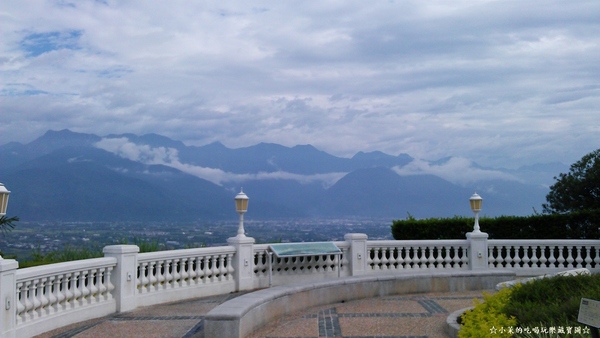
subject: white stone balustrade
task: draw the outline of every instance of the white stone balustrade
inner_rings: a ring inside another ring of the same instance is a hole
[[[131,245],[113,245],[104,248],[105,258],[61,263],[18,270],[18,261],[0,258],[0,296],[3,304],[0,337],[27,337],[73,323],[114,313],[133,310],[137,307],[246,290],[253,290],[269,286],[269,257],[267,244],[255,244],[253,238],[229,238],[227,246],[144,253],[139,253],[139,247]],[[463,240],[369,241],[365,234],[346,234],[345,241],[334,242],[342,251],[342,255],[320,255],[311,257],[273,258],[271,281],[273,285],[331,280],[340,277],[421,272],[447,274],[453,271],[478,270],[511,270],[522,276],[531,276],[578,268],[586,268],[593,272],[600,272],[600,240],[488,240],[486,235],[468,236]]]
[[[79,321],[95,317],[99,314],[107,315],[115,312],[116,304],[112,293],[115,287],[111,280],[111,274],[116,265],[117,260],[113,258],[98,258],[16,270],[15,299],[14,309],[15,313],[15,326],[21,328],[19,336],[28,336],[42,330],[55,328],[57,322],[69,322],[75,318]],[[89,313],[95,314],[90,318]]]
[[[526,275],[528,276],[539,275],[578,268],[588,268],[591,272],[598,271],[598,264],[600,264],[600,241],[596,240],[488,240],[488,250],[489,252],[488,267],[493,269],[502,268],[508,269],[516,271],[518,275]]]
[[[235,254],[235,248],[230,246],[216,247],[142,253],[138,255],[136,273],[136,302],[138,306],[149,305],[170,301],[175,301],[188,298],[226,293],[235,291],[234,269],[232,260]]]
[[[469,243],[465,240],[417,240],[415,241],[371,241],[367,242],[367,270],[372,272],[387,271],[391,271],[396,272],[404,270],[468,270],[468,257],[467,255]]]

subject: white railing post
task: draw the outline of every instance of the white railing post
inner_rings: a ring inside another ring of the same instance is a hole
[[[356,276],[363,275],[367,273],[367,243],[368,237],[366,234],[358,233],[349,233],[344,236],[344,239],[348,242],[350,247],[349,254],[347,258],[350,267],[349,272],[349,276]]]
[[[235,253],[233,257],[233,274],[235,279],[237,291],[252,290],[254,287],[254,249],[253,247],[255,242],[254,238],[242,236],[238,236],[236,237],[232,237],[227,240],[228,244],[235,248]]]
[[[474,232],[466,233],[466,237],[469,243],[469,270],[477,270],[488,269],[488,234],[483,232]]]
[[[2,309],[2,317],[0,329],[0,337],[4,338],[15,337],[16,315],[16,273],[18,266],[18,261],[11,259],[3,259],[0,255],[0,297]]]
[[[113,257],[117,259],[117,265],[111,275],[111,281],[115,288],[114,292],[117,308],[117,312],[123,312],[135,309],[137,305],[135,300],[137,283],[137,267],[139,247],[135,245],[112,245],[104,247],[103,252],[106,257]]]

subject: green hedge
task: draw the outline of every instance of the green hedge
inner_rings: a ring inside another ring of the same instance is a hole
[[[490,239],[600,239],[600,209],[582,211],[565,214],[544,214],[521,217],[517,216],[483,217],[479,219],[481,231],[488,233]],[[472,217],[435,218],[418,220],[410,216],[405,220],[394,220],[391,228],[394,239],[401,240],[442,239],[464,239],[467,232],[472,231],[474,221]]]

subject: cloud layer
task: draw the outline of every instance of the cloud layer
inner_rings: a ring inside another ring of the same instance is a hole
[[[350,156],[359,151],[380,150],[391,154],[408,153],[417,158],[434,159],[447,156],[465,157],[483,165],[511,167],[538,162],[561,161],[570,164],[598,147],[600,92],[600,1],[439,1],[365,2],[361,1],[287,2],[276,1],[211,3],[182,1],[156,2],[88,1],[22,1],[1,3],[0,12],[3,40],[0,46],[0,111],[0,144],[12,141],[29,142],[49,129],[63,129],[107,135],[113,133],[159,133],[197,146],[219,140],[230,147],[240,147],[267,141],[290,146],[309,143],[337,156]]]
[[[309,183],[316,182],[321,183],[324,187],[329,187],[346,174],[335,172],[322,174],[308,175],[303,175],[291,173],[283,171],[240,174],[228,172],[221,169],[215,168],[204,167],[183,163],[179,159],[178,150],[173,148],[159,147],[152,147],[148,145],[143,145],[135,144],[125,137],[117,138],[104,138],[95,144],[97,148],[105,150],[132,161],[153,165],[165,165],[206,180],[219,185],[226,183],[247,181],[252,180],[276,180],[280,179],[293,180],[303,183]]]

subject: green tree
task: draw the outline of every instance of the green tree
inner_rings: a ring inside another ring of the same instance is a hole
[[[554,177],[556,183],[550,187],[550,191],[546,197],[547,204],[543,204],[544,212],[551,213],[565,213],[584,210],[596,209],[600,209],[600,148],[584,156],[576,163],[572,164],[568,173],[561,173],[558,177]]]

